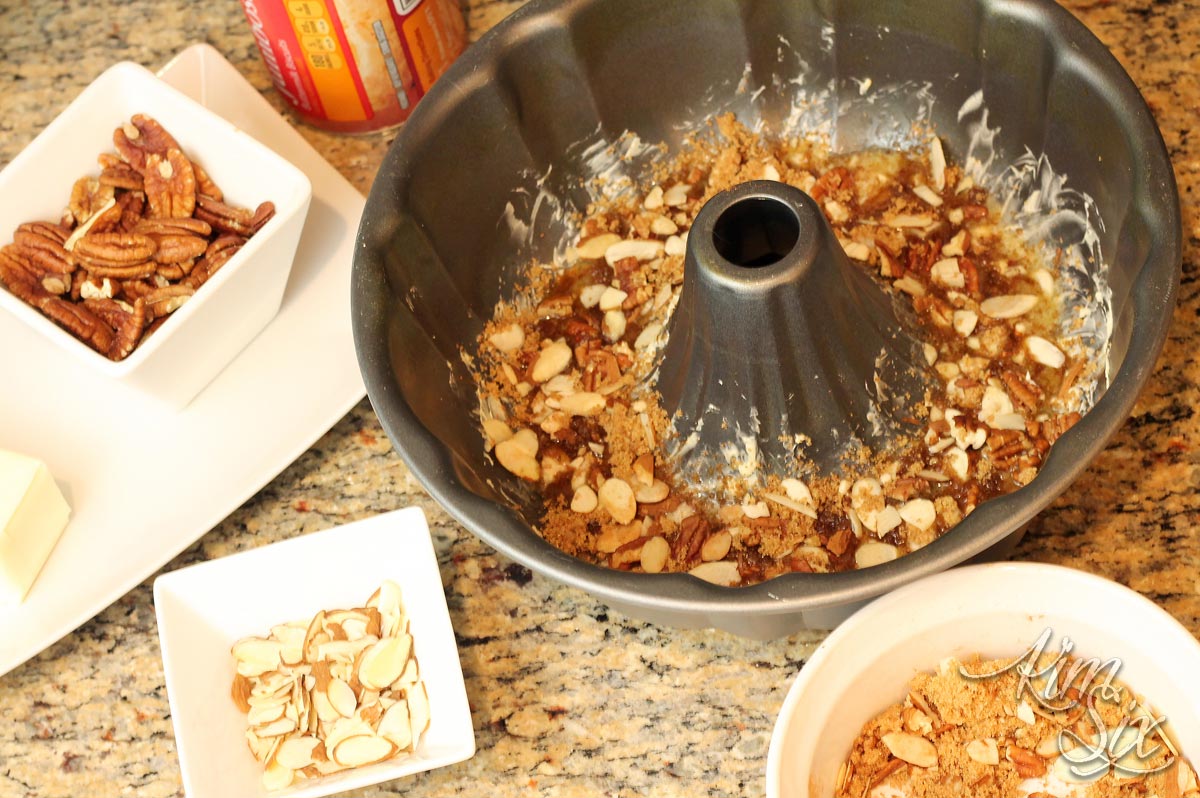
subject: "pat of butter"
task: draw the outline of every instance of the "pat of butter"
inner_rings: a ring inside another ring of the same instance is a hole
[[[70,510],[47,467],[38,460],[0,449],[0,605],[15,604],[23,600],[46,561],[66,525]]]

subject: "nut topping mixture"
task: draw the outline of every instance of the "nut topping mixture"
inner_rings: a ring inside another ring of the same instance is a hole
[[[200,165],[190,160],[173,137],[155,119],[139,114],[113,132],[114,152],[99,155],[100,175],[81,177],[72,188],[69,203],[59,221],[32,221],[18,226],[11,243],[0,249],[0,284],[111,361],[123,360],[211,277],[275,214],[274,204],[265,201],[253,211],[225,203],[223,194]]]
[[[750,584],[790,571],[823,572],[870,567],[929,544],[986,500],[1025,485],[1035,476],[1051,444],[1079,418],[1079,387],[1090,374],[1088,361],[1057,333],[1059,310],[1053,266],[1004,226],[989,193],[947,160],[936,137],[924,151],[835,154],[813,140],[775,141],[752,135],[729,116],[717,120],[721,137],[695,141],[632,200],[591,206],[563,270],[533,263],[518,297],[497,307],[479,342],[478,375],[485,446],[508,472],[539,487],[546,503],[539,533],[567,553],[618,569],[649,572],[685,571],[720,585]],[[704,202],[724,189],[759,178],[786,182],[807,192],[821,205],[848,257],[912,304],[934,388],[913,401],[912,414],[924,431],[898,451],[853,453],[839,474],[819,473],[801,460],[791,474],[758,475],[754,482],[730,468],[719,489],[702,492],[676,475],[668,456],[689,431],[673,429],[654,389],[653,374],[681,283],[688,230]]]
[[[968,795],[978,798],[1049,798],[1062,795],[1092,798],[1198,798],[1200,790],[1195,772],[1161,728],[1162,717],[1118,680],[1106,664],[1066,657],[1055,666],[1047,654],[1028,670],[1042,674],[1025,680],[1019,664],[1003,660],[964,663],[946,659],[936,673],[922,673],[912,679],[907,696],[864,725],[838,773],[835,798],[947,798]]]
[[[267,637],[249,637],[238,641],[231,647],[237,670],[230,693],[238,708],[247,715],[246,741],[253,756],[264,765],[263,785],[270,790],[284,789],[296,781],[372,764],[413,752],[430,721],[429,700],[420,675],[398,585],[386,580],[363,607],[320,611],[310,620],[275,625]]]

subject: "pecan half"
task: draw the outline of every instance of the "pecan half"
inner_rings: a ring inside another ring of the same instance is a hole
[[[47,296],[37,306],[49,318],[100,353],[107,354],[115,336],[114,330],[94,313],[82,305],[68,301],[56,296]]]
[[[143,172],[146,197],[150,218],[190,218],[196,206],[196,182],[191,163],[179,149],[171,148],[164,156],[153,152],[146,157],[146,165]]]
[[[192,260],[204,254],[208,247],[208,242],[201,237],[190,235],[168,235],[157,236],[158,247],[153,256],[156,262],[162,264],[175,264],[185,261]]]
[[[101,266],[119,267],[143,263],[152,258],[157,249],[157,244],[152,237],[137,233],[118,233],[104,232],[85,235],[75,243],[74,253],[82,265],[91,270],[92,265]]]
[[[196,193],[213,199],[219,201],[223,201],[224,197],[222,191],[212,180],[206,171],[196,162],[192,160],[192,165],[196,181]]]
[[[143,191],[143,176],[131,166],[123,162],[114,165],[103,168],[99,177],[100,185],[132,191]]]
[[[117,128],[114,132],[113,143],[121,157],[135,169],[139,171],[144,171],[146,159],[149,154],[165,155],[169,149],[180,149],[178,142],[153,118],[140,114],[135,114],[127,124]]]
[[[154,219],[140,219],[133,232],[154,236],[165,235],[178,235],[189,233],[207,239],[212,233],[212,226],[201,220],[194,218],[158,218]]]
[[[144,299],[137,300],[144,301],[151,312],[152,318],[158,318],[168,315],[176,310],[189,300],[194,293],[194,289],[189,286],[176,284],[158,288],[145,295]]]
[[[253,232],[252,224],[255,214],[248,209],[236,207],[200,194],[196,199],[195,217],[211,224],[214,229],[220,231],[249,237]]]

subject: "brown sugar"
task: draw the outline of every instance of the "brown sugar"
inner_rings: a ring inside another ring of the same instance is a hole
[[[1066,658],[1054,669],[1047,654],[1030,670],[1043,674],[1031,679],[1023,679],[1021,668],[1026,659],[963,663],[947,659],[937,672],[919,674],[911,681],[906,699],[885,709],[863,727],[840,771],[835,798],[902,796],[909,798],[949,798],[968,794],[977,798],[1015,798],[1022,796],[1082,795],[1091,798],[1121,798],[1200,795],[1195,773],[1153,719],[1161,717],[1107,669],[1090,670],[1095,662]]]
[[[1004,226],[988,193],[943,158],[936,137],[924,151],[833,153],[816,140],[781,141],[755,135],[727,116],[717,120],[718,135],[694,140],[633,195],[592,206],[563,268],[533,263],[517,296],[500,305],[481,336],[476,364],[485,445],[506,470],[539,486],[545,501],[538,529],[548,542],[575,556],[619,569],[688,571],[722,585],[749,584],[791,571],[824,572],[869,567],[929,544],[989,498],[1017,489],[1034,477],[1053,441],[1078,419],[1073,385],[1086,375],[1082,358],[1056,333],[1059,309],[1051,263]],[[689,432],[667,417],[653,383],[666,330],[682,281],[686,236],[702,204],[722,190],[758,178],[782,181],[804,190],[820,204],[849,259],[911,304],[919,323],[932,388],[908,409],[924,431],[887,451],[853,451],[838,473],[821,473],[799,456],[792,473],[747,473],[733,464],[700,486],[676,473],[671,455],[685,448]]]

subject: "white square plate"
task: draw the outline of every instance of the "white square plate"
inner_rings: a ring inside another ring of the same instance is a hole
[[[185,568],[158,577],[153,588],[168,695],[184,787],[189,798],[253,798],[257,796],[311,798],[354,789],[469,759],[475,752],[475,740],[457,649],[438,568],[423,511],[413,507]],[[266,635],[274,624],[310,619],[318,610],[361,606],[382,582],[389,579],[398,584],[410,623],[414,654],[430,700],[430,724],[413,755],[318,779],[300,780],[287,789],[269,794],[261,785],[262,769],[245,744],[246,719],[229,696],[235,670],[230,648],[239,638]]]
[[[300,455],[364,396],[350,325],[350,275],[355,235],[365,200],[213,47],[204,44],[186,48],[158,76],[266,145],[304,172],[312,183],[313,197],[278,316],[182,411],[173,410],[128,387],[85,370],[57,367],[70,356],[12,315],[0,312],[0,371],[8,381],[0,392],[0,446],[45,460],[72,508],[72,519],[23,604],[0,610],[0,674],[7,672],[98,613],[216,525]]]

